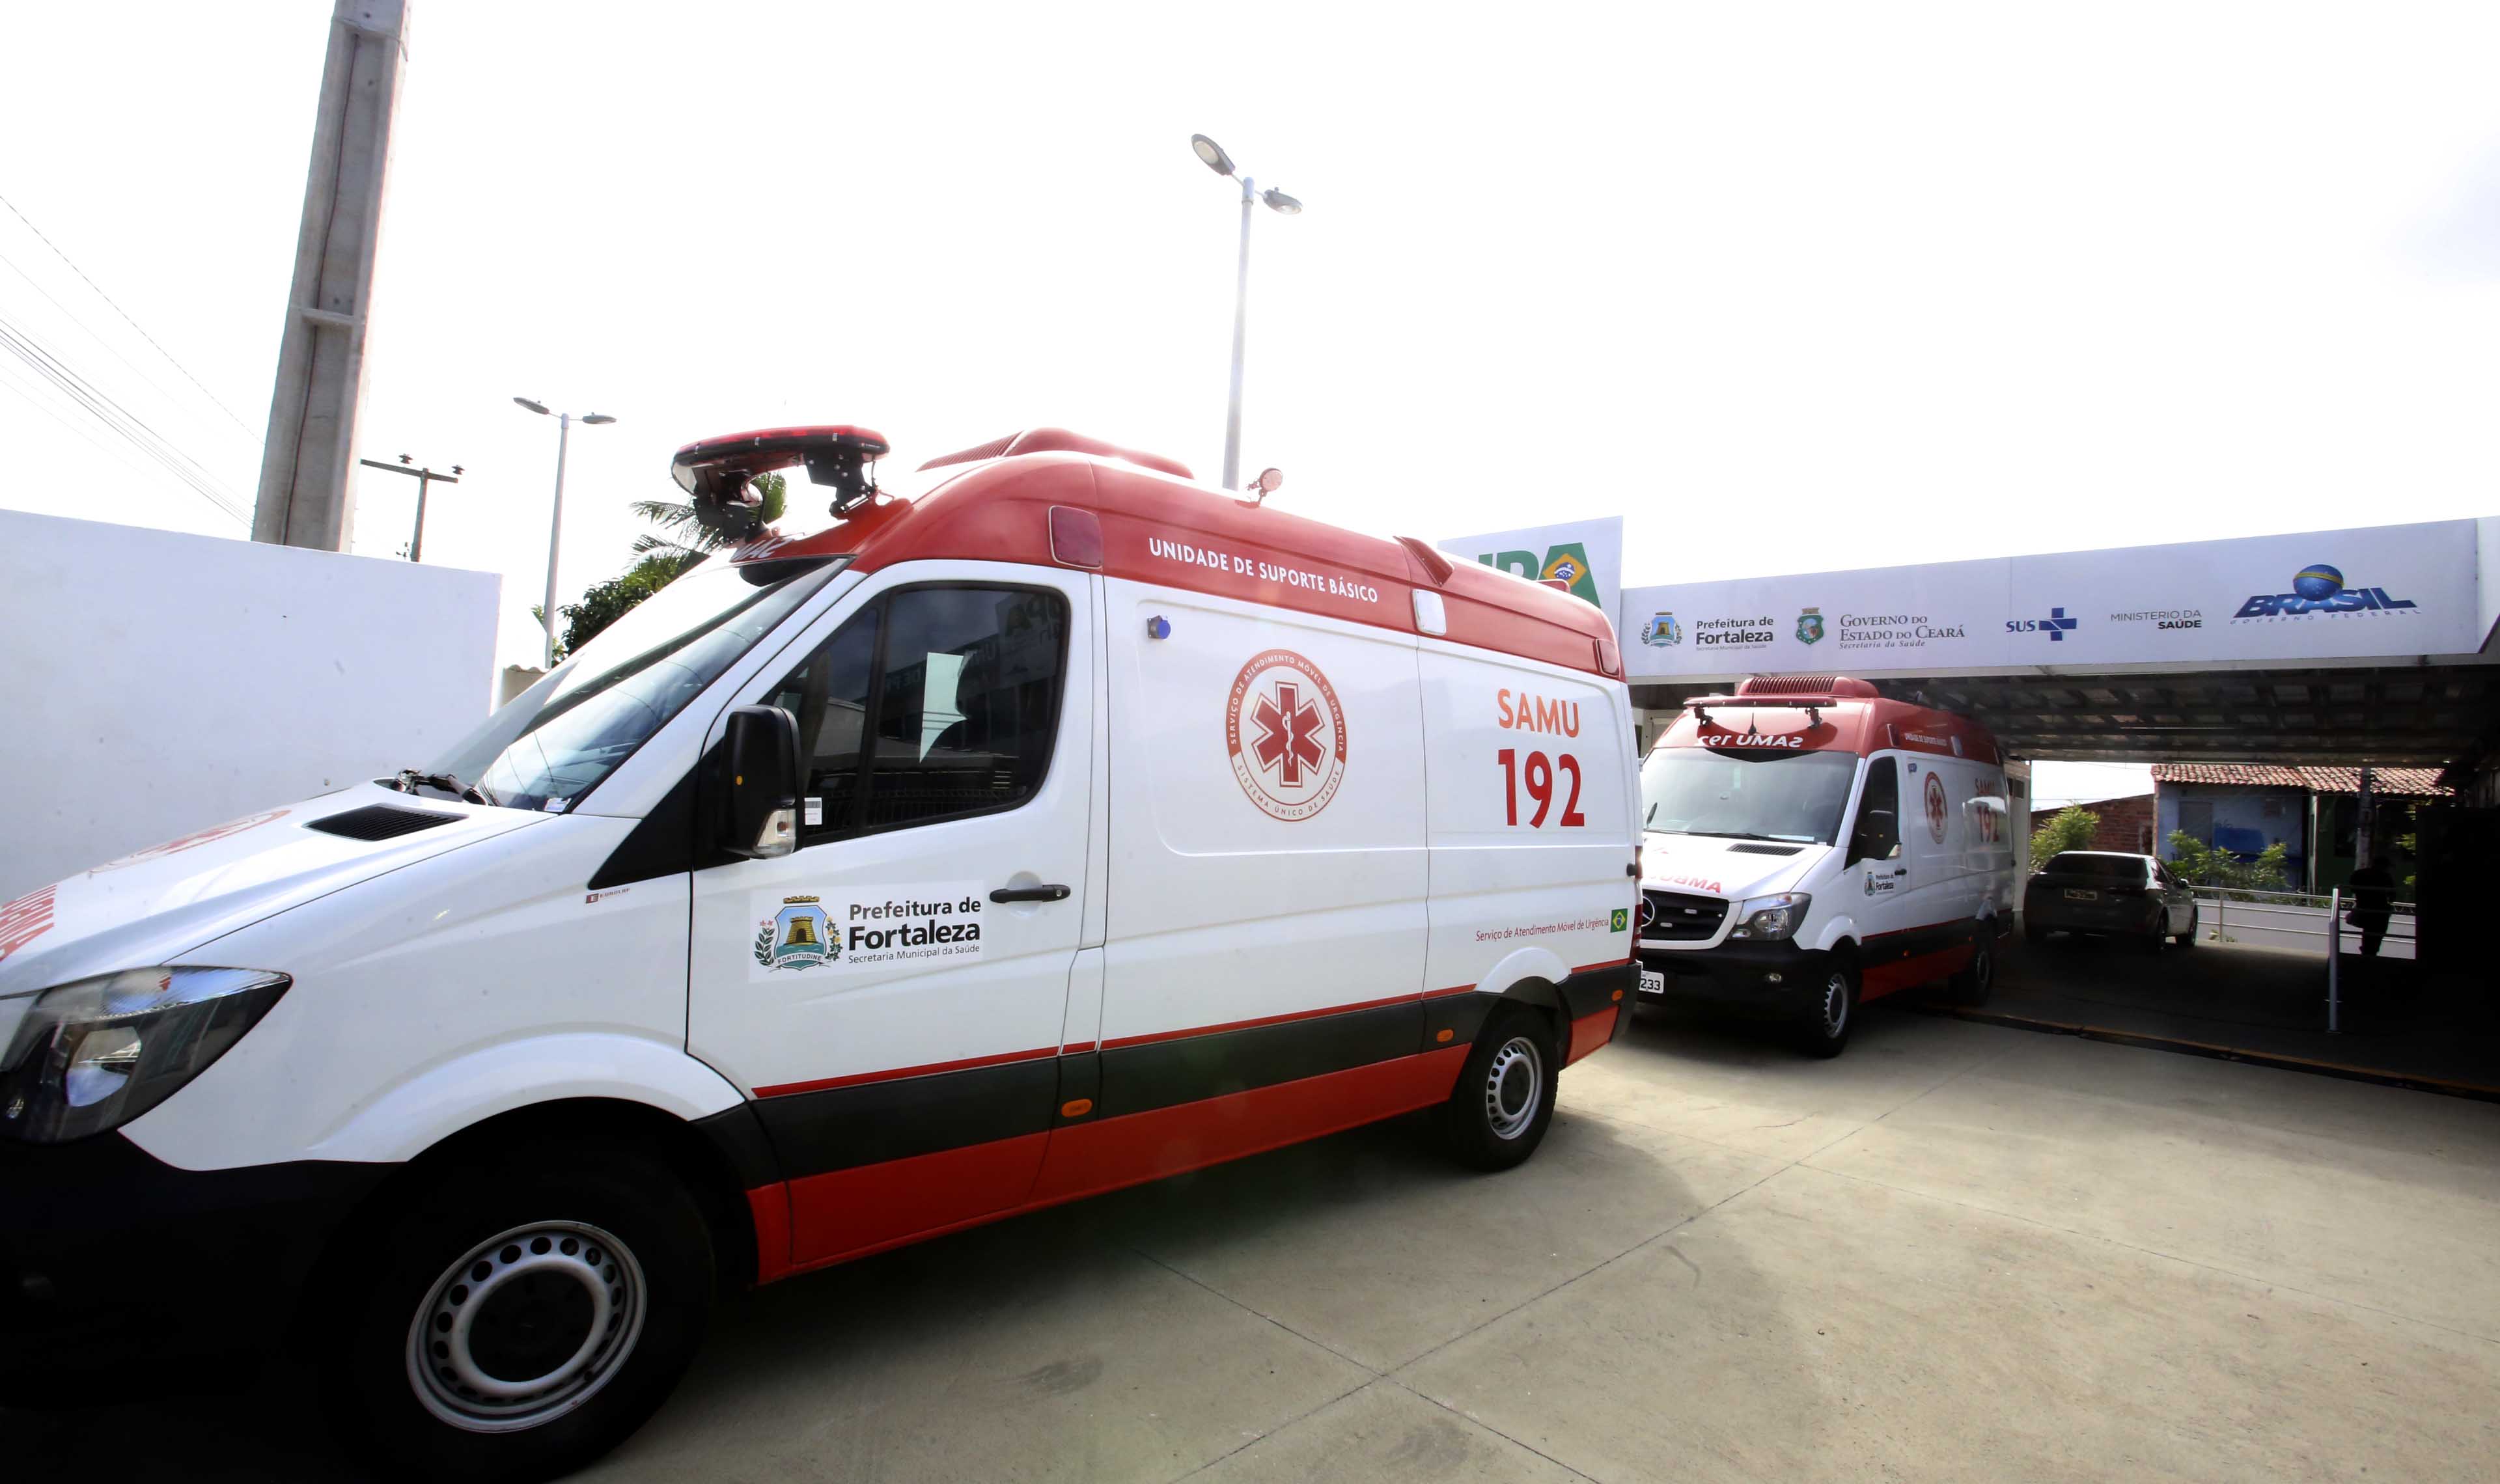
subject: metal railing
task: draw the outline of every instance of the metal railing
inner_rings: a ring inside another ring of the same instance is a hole
[[[2352,900],[2339,888],[2326,894],[2256,891],[2234,888],[2194,888],[2202,926],[2214,934],[2215,940],[2307,951],[2327,958],[2331,938],[2342,953],[2357,953],[2363,935],[2350,920]],[[2394,903],[2380,956],[2410,960],[2415,956],[2417,924],[2413,903]]]
[[[2341,1034],[2340,964],[2343,957],[2357,951],[2364,936],[2351,921],[2351,901],[2339,886],[2322,897],[2315,894],[2201,887],[2195,889],[2201,927],[2209,926],[2216,940],[2314,952],[2326,959],[2326,1030]],[[2413,903],[2394,903],[2382,939],[2379,957],[2410,961],[2415,958],[2418,925]]]

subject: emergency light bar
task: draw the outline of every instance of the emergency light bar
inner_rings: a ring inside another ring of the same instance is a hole
[[[1808,713],[1809,725],[1820,725],[1822,709],[1836,705],[1839,698],[1828,695],[1798,696],[1718,695],[1689,698],[1684,704],[1703,724],[1712,721],[1707,709],[1714,706],[1753,709],[1804,709]]]
[[[798,465],[806,466],[810,482],[835,489],[830,512],[839,517],[877,493],[872,465],[891,448],[883,435],[848,424],[758,430],[703,440],[681,446],[671,459],[673,479],[691,496],[699,522],[736,537],[750,535],[759,522],[760,501],[749,486],[756,476]]]

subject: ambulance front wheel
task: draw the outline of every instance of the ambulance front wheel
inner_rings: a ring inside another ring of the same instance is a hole
[[[1556,1096],[1556,1075],[1560,1063],[1551,1027],[1545,1016],[1524,1004],[1504,1003],[1489,1018],[1462,1071],[1444,1113],[1449,1143],[1455,1157],[1471,1168],[1488,1171],[1507,1170],[1523,1162],[1536,1149],[1550,1123]]]
[[[1825,957],[1819,986],[1810,997],[1799,1032],[1800,1044],[1807,1054],[1821,1058],[1835,1058],[1847,1047],[1859,1007],[1859,977],[1854,962],[1836,953]]]
[[[715,1277],[709,1230],[701,1207],[669,1167],[623,1145],[570,1143],[516,1148],[493,1163],[447,1172],[350,1237],[367,1255],[323,1322],[337,1328],[315,1341],[329,1378],[331,1407],[348,1439],[379,1467],[409,1478],[504,1484],[566,1474],[607,1452],[658,1410],[693,1357],[707,1326]]]

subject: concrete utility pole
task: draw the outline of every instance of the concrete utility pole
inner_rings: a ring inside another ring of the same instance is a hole
[[[406,53],[409,0],[336,0],[314,132],[296,263],[286,310],[253,523],[254,541],[344,551],[352,535],[352,511],[346,494],[352,442],[360,407],[373,275],[389,156],[391,124]]]

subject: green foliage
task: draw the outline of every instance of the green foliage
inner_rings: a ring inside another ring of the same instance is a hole
[[[573,653],[631,609],[673,580],[701,556],[681,560],[671,554],[648,555],[618,577],[586,588],[579,602],[563,606],[558,611],[566,624],[557,656],[559,660]]]
[[[638,536],[632,548],[639,554],[657,554],[679,557],[689,566],[702,555],[742,543],[758,530],[775,525],[786,511],[787,478],[777,472],[756,476],[750,483],[762,501],[750,529],[733,532],[703,524],[691,501],[635,501],[628,507],[633,512],[660,527],[660,533]]]
[[[560,662],[626,612],[714,551],[740,544],[750,535],[778,521],[786,509],[786,478],[779,473],[757,476],[751,483],[761,500],[752,531],[738,534],[703,524],[691,502],[639,501],[629,503],[629,510],[660,527],[660,533],[637,536],[631,547],[640,559],[620,577],[586,588],[579,602],[563,606],[558,611],[566,626],[555,656]],[[543,608],[533,607],[532,615],[543,624]]]
[[[2099,816],[2078,806],[2068,806],[2035,831],[2031,840],[2031,861],[2034,872],[2042,869],[2051,858],[2063,851],[2090,849],[2100,821]]]
[[[2243,861],[2227,852],[2214,849],[2184,831],[2173,831],[2169,838],[2172,871],[2188,884],[2244,890],[2283,892],[2293,889],[2287,875],[2286,848],[2281,841],[2267,846],[2253,861]]]

